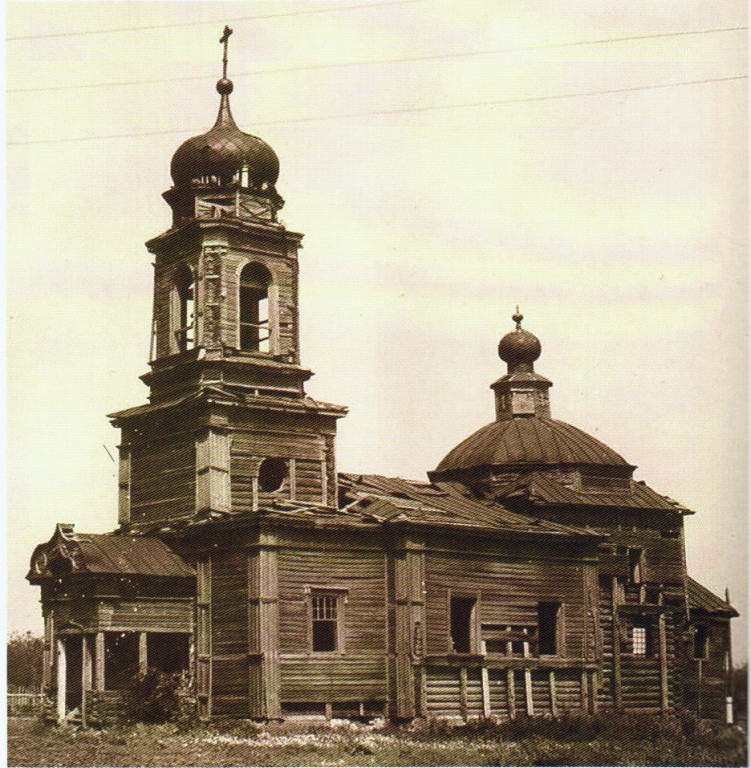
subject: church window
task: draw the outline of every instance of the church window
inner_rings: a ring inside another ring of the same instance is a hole
[[[172,316],[172,328],[176,352],[182,352],[194,348],[195,344],[195,286],[193,274],[189,267],[183,265],[175,274],[173,289]]]
[[[260,489],[264,492],[274,492],[279,490],[282,486],[287,476],[287,463],[284,459],[278,458],[267,458],[262,461],[259,467],[258,481]]]
[[[653,628],[651,623],[646,618],[633,624],[631,628],[631,652],[633,656],[645,657],[654,655],[653,640]]]
[[[556,655],[559,651],[559,630],[561,606],[560,602],[540,602],[538,605],[538,653],[541,655]]]
[[[271,341],[270,310],[269,291],[272,281],[271,273],[259,263],[250,263],[245,266],[240,275],[239,300],[239,333],[241,350],[253,352],[269,352]]]
[[[709,638],[708,627],[705,625],[699,625],[695,627],[694,636],[694,659],[706,659],[708,656],[708,648]]]
[[[311,640],[311,650],[316,653],[335,652],[343,650],[343,638],[342,627],[344,592],[336,591],[313,591],[310,596]]]
[[[476,608],[477,600],[473,597],[458,597],[452,596],[450,600],[450,627],[452,652],[457,653],[471,653],[476,651],[475,634]]]

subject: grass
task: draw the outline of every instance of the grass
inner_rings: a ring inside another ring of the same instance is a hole
[[[746,765],[746,736],[738,729],[702,723],[689,716],[664,718],[610,715],[583,718],[535,719],[501,723],[482,721],[459,725],[436,721],[400,727],[379,723],[370,726],[338,721],[331,724],[295,723],[261,727],[248,721],[219,722],[183,731],[170,724],[122,726],[101,730],[49,726],[33,719],[11,719],[8,723],[8,764],[12,766],[428,766],[656,765],[727,766]]]

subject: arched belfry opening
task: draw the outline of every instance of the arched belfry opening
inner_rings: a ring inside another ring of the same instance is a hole
[[[193,271],[186,265],[181,265],[175,272],[173,280],[172,299],[172,331],[174,348],[174,352],[182,352],[194,348],[196,343],[195,322],[195,282]]]
[[[271,311],[271,299],[273,278],[268,269],[258,262],[252,262],[244,266],[240,274],[239,289],[239,335],[240,347],[241,351],[267,353],[271,351],[272,336]]]

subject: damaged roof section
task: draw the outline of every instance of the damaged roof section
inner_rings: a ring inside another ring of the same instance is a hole
[[[547,505],[551,504],[572,505],[580,505],[679,512],[683,514],[694,514],[691,510],[671,499],[656,492],[641,481],[631,481],[629,490],[611,490],[600,492],[590,491],[578,491],[566,486],[543,472],[531,472],[506,485],[494,490],[494,495],[498,500],[523,498],[533,504]]]
[[[482,530],[494,530],[518,534],[539,534],[556,536],[603,537],[590,530],[536,519],[511,512],[498,502],[480,501],[470,496],[468,491],[461,483],[447,482],[427,483],[377,475],[362,475],[339,473],[340,488],[344,492],[347,511],[368,516],[381,523],[406,522],[427,525],[449,526]]]
[[[113,534],[91,534],[75,533],[72,525],[58,524],[54,534],[48,543],[37,545],[32,556],[30,573],[27,577],[32,584],[69,573],[121,575],[135,575],[176,578],[195,578],[195,571],[160,539],[154,537]]]

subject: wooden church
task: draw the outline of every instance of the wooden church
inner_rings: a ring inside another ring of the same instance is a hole
[[[225,54],[217,121],[207,133],[184,141],[171,160],[172,187],[163,195],[172,210],[172,227],[146,244],[154,259],[153,344],[149,371],[142,378],[150,391],[148,403],[110,416],[120,432],[118,528],[109,534],[86,534],[60,523],[49,541],[34,549],[28,581],[40,586],[45,624],[44,693],[57,719],[75,716],[96,724],[115,713],[135,673],[149,667],[190,672],[200,716],[274,720],[303,715],[394,718],[551,716],[606,708],[660,712],[687,706],[710,718],[725,718],[729,699],[732,607],[686,575],[683,520],[693,512],[632,478],[635,467],[599,440],[551,416],[550,381],[533,370],[542,348],[518,315],[497,349],[509,371],[493,383],[496,419],[453,448],[424,481],[336,472],[336,428],[346,408],[312,399],[304,390],[311,372],[300,363],[297,256],[302,236],[279,223],[278,157],[263,140],[238,130],[232,112]]]

